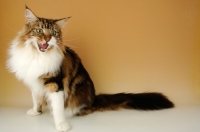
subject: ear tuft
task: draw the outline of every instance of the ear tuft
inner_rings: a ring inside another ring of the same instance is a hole
[[[25,18],[26,16],[27,23],[37,21],[38,19],[36,15],[34,15],[34,14],[27,6],[25,12]]]
[[[66,18],[65,18],[57,20],[56,23],[60,28],[62,28],[66,25],[69,18],[72,18],[70,17]]]

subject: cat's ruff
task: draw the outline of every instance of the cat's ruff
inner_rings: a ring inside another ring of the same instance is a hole
[[[20,80],[23,80],[25,84],[32,85],[32,79],[38,79],[41,75],[49,73],[54,73],[60,70],[60,66],[62,62],[63,58],[63,55],[59,53],[56,45],[55,44],[55,38],[52,38],[50,42],[49,41],[49,45],[55,46],[57,48],[52,49],[51,52],[44,53],[34,49],[33,48],[31,44],[37,45],[37,43],[35,39],[34,38],[29,40],[25,42],[25,46],[24,47],[20,47],[19,37],[17,37],[11,44],[9,51],[10,58],[9,59],[7,62],[7,66],[8,66],[11,72],[15,73],[16,77]]]

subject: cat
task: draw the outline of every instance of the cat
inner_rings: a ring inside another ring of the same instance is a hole
[[[14,73],[17,79],[21,80],[26,85],[30,88],[32,94],[33,104],[33,108],[27,111],[27,115],[32,116],[40,115],[42,112],[42,106],[49,105],[52,112],[55,124],[57,130],[61,132],[69,130],[70,127],[66,120],[65,113],[67,108],[71,109],[74,115],[80,116],[89,114],[95,111],[116,110],[120,108],[144,110],[157,110],[171,108],[175,106],[167,97],[160,93],[137,93],[139,94],[129,93],[105,94],[95,95],[94,85],[88,73],[81,62],[81,60],[77,54],[67,46],[65,46],[62,40],[62,33],[61,29],[65,26],[70,17],[59,19],[49,19],[38,17],[26,6],[25,13],[26,23],[22,30],[18,34],[16,38],[12,41],[8,51],[9,57],[7,61],[7,66],[10,72]]]

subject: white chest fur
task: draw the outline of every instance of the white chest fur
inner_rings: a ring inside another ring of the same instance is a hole
[[[59,70],[63,59],[62,54],[58,52],[57,48],[50,49],[52,50],[48,52],[41,52],[35,49],[34,48],[30,43],[37,43],[34,39],[26,41],[23,47],[19,47],[20,43],[19,44],[17,37],[12,43],[10,48],[9,51],[10,58],[8,59],[7,64],[8,67],[11,72],[15,73],[16,77],[20,80],[21,80],[27,85],[32,88],[35,84],[32,83],[40,83],[38,78],[42,75],[45,74],[49,73],[53,73]]]

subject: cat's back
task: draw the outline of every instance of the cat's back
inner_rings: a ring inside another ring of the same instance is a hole
[[[77,69],[81,64],[81,60],[77,54],[74,52],[76,51],[74,51],[68,47],[65,48],[63,63],[62,61],[62,69],[64,73],[69,74],[72,72],[75,72]]]

